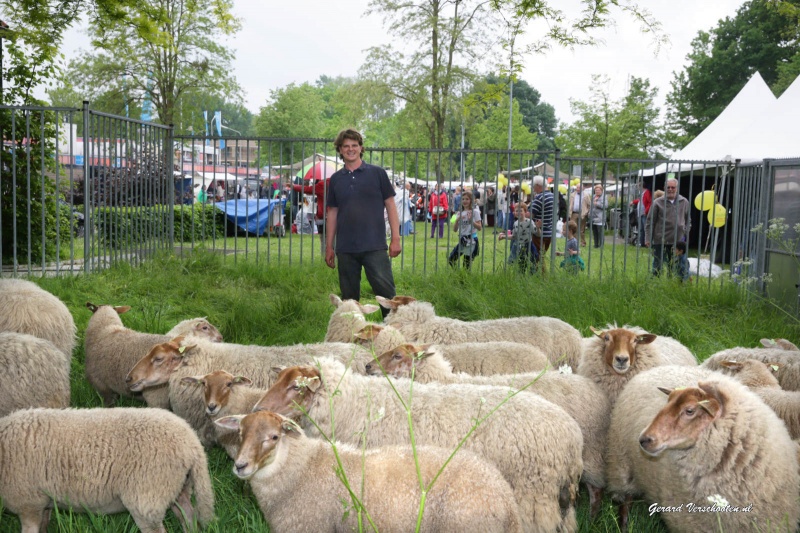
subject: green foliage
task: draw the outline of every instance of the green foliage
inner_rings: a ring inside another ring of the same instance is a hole
[[[676,73],[667,98],[672,135],[671,144],[680,149],[706,128],[725,108],[755,72],[759,72],[769,86],[776,90],[779,80],[779,73],[783,72],[784,76],[780,81],[781,87],[788,86],[790,72],[796,73],[795,57],[800,51],[800,41],[798,34],[798,18],[786,15],[784,11],[769,8],[770,2],[763,0],[751,0],[740,7],[735,17],[720,20],[716,27],[707,32],[701,30],[692,42],[692,50],[687,57],[689,64],[683,71]],[[796,10],[800,3],[796,0],[780,2]]]
[[[226,225],[225,213],[211,205],[194,204],[196,205],[176,205],[174,209],[174,235],[176,242],[191,242],[224,237]]]

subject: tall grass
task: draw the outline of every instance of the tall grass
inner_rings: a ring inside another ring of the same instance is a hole
[[[332,309],[327,294],[338,293],[338,274],[321,264],[273,265],[201,251],[177,257],[158,257],[135,269],[124,265],[93,275],[33,280],[63,300],[74,316],[80,339],[72,363],[72,404],[76,407],[101,407],[102,401],[85,380],[83,334],[91,314],[84,303],[131,305],[133,309],[121,317],[131,329],[163,334],[182,319],[203,315],[220,328],[227,342],[274,345],[322,341]],[[588,337],[590,326],[601,327],[608,323],[638,325],[659,334],[672,336],[687,345],[701,360],[721,349],[736,346],[757,346],[761,337],[800,339],[800,324],[768,304],[744,300],[736,286],[725,284],[683,285],[673,280],[609,275],[600,279],[554,271],[545,277],[521,275],[512,270],[492,274],[445,268],[423,274],[421,270],[396,269],[397,292],[435,303],[437,314],[469,320],[528,315],[547,315],[564,319]],[[232,462],[221,449],[211,449],[208,456],[216,496],[218,520],[209,531],[269,531],[247,484],[231,474]],[[49,531],[136,531],[135,525],[127,513],[109,516],[88,516],[62,509],[54,513]],[[607,498],[600,516],[591,523],[588,517],[588,496],[582,492],[578,512],[580,531],[618,532],[613,505]],[[635,504],[630,518],[632,531],[661,532],[666,530],[659,518],[649,516],[645,503]],[[5,510],[0,516],[0,533],[19,531],[19,520]],[[362,286],[362,301],[375,301],[366,280]],[[168,531],[181,531],[177,520],[168,512]],[[120,405],[142,405],[132,400],[121,400]]]

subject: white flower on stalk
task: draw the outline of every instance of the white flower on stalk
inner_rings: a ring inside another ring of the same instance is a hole
[[[729,502],[725,498],[719,494],[715,494],[707,497],[707,500],[717,507],[724,508],[729,506]]]
[[[571,374],[573,373],[572,369],[569,365],[565,364],[563,364],[558,368],[558,372],[562,374]]]

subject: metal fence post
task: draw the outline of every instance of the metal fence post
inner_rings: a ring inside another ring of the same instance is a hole
[[[91,189],[90,185],[89,150],[89,142],[88,137],[90,120],[89,107],[89,100],[84,100],[82,105],[83,121],[83,184],[84,204],[83,208],[84,212],[84,274],[89,274],[91,270],[90,265],[90,252],[91,248],[90,243],[92,232],[92,220],[90,215]]]

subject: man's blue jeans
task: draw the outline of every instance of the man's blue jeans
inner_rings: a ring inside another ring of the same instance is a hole
[[[652,269],[653,276],[659,276],[663,268],[666,266],[668,273],[671,272],[671,268],[673,256],[673,244],[655,244],[651,243],[653,259],[653,271]]]

